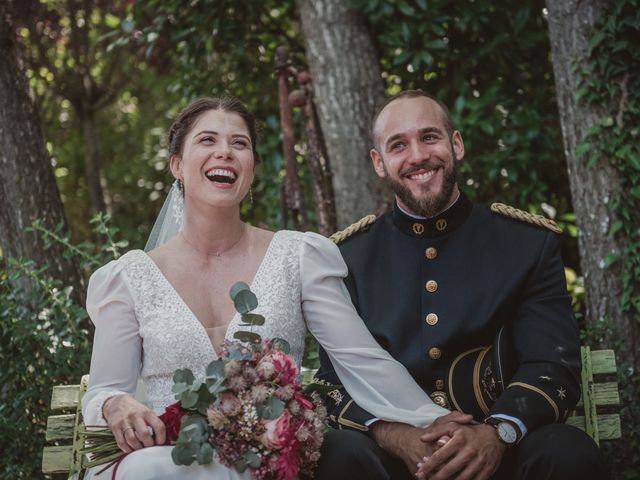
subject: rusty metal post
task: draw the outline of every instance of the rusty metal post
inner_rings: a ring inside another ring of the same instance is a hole
[[[311,77],[307,72],[301,72],[297,74],[300,90],[290,93],[290,104],[302,107],[306,118],[305,127],[308,150],[307,160],[313,179],[313,191],[315,203],[315,209],[320,233],[328,237],[337,230],[337,224],[329,158],[323,153],[324,149],[314,104]]]
[[[276,49],[275,62],[276,74],[278,82],[279,107],[283,146],[283,155],[285,166],[285,199],[288,209],[292,214],[293,228],[297,230],[308,229],[308,222],[306,212],[304,208],[302,191],[298,176],[294,145],[295,145],[293,126],[292,110],[289,104],[288,80],[290,72],[290,65],[287,47],[281,46]]]

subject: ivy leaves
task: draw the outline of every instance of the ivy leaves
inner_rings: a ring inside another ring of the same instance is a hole
[[[623,251],[608,254],[604,260],[606,268],[622,261],[623,291],[621,297],[622,310],[640,314],[640,242],[637,233],[640,223],[640,149],[637,144],[640,133],[640,80],[636,73],[640,68],[640,52],[637,47],[637,30],[640,25],[640,14],[635,0],[625,0],[611,3],[596,26],[589,42],[589,59],[579,68],[580,80],[576,94],[576,99],[595,106],[616,105],[615,109],[590,128],[576,149],[576,156],[584,157],[588,166],[594,168],[598,161],[605,159],[618,173],[620,188],[613,192],[608,204],[616,219],[609,227],[608,236],[623,239]]]

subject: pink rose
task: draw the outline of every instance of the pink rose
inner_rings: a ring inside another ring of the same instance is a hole
[[[260,438],[261,443],[266,447],[270,449],[280,449],[285,446],[290,436],[291,421],[289,412],[285,410],[280,416],[274,419],[264,422],[265,432]]]

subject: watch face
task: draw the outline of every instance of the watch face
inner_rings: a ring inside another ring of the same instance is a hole
[[[503,441],[508,444],[514,444],[517,439],[517,433],[514,426],[507,422],[500,422],[496,427],[499,438]]]

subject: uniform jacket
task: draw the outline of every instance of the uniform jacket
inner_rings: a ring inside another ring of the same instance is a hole
[[[451,408],[472,413],[478,421],[492,414],[506,414],[520,419],[529,431],[541,425],[564,420],[579,398],[580,355],[578,330],[572,311],[556,234],[547,229],[492,212],[489,208],[474,204],[462,193],[455,204],[436,218],[416,220],[405,214],[396,206],[367,229],[345,240],[339,247],[350,271],[345,281],[357,311],[380,345],[405,366],[418,384],[436,400],[443,401]],[[365,423],[374,417],[353,403],[344,388],[328,394],[327,403],[330,417],[339,428],[367,429]],[[336,384],[340,383],[326,355],[321,351],[321,366],[317,378]],[[510,347],[501,359],[496,357],[498,332]]]

